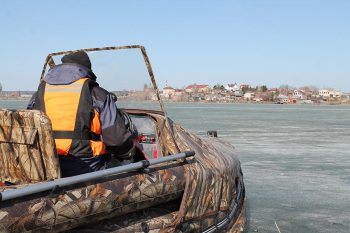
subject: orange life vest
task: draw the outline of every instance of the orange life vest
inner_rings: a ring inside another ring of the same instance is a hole
[[[52,85],[42,81],[38,91],[42,109],[48,116],[52,122],[53,136],[55,140],[57,154],[65,156],[69,154],[78,157],[100,156],[107,153],[105,144],[101,140],[102,129],[99,114],[92,106],[92,100],[89,82],[92,82],[87,78],[82,78],[72,83],[63,85]]]

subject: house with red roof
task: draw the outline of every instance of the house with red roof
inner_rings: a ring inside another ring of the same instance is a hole
[[[166,98],[172,98],[175,94],[175,90],[174,88],[170,86],[167,86],[163,88],[163,96]]]
[[[185,92],[190,93],[207,93],[211,90],[210,89],[209,85],[201,85],[194,84],[190,85],[185,88]]]

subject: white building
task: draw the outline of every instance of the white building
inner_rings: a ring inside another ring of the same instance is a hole
[[[288,103],[289,101],[288,97],[285,95],[279,94],[281,95],[278,95],[277,99],[278,103],[283,103],[281,104],[285,103]]]
[[[341,92],[331,90],[323,89],[324,90],[319,90],[319,96],[326,98],[340,98],[342,94]]]
[[[166,98],[172,98],[175,94],[175,89],[170,86],[165,86],[167,87],[163,88],[163,96]]]
[[[330,97],[330,91],[325,89],[321,89],[323,90],[319,90],[319,96],[324,97]]]
[[[209,85],[201,85],[194,84],[190,85],[185,88],[185,92],[190,93],[207,93],[211,90],[210,89]]]
[[[235,83],[233,84],[228,84],[225,86],[225,90],[233,92],[239,91],[240,90],[239,86]]]
[[[243,97],[244,97],[245,100],[252,100],[253,99],[255,94],[251,92],[246,92],[248,93],[245,93]]]
[[[330,91],[330,97],[336,98],[340,98],[342,95],[342,93],[338,91]]]
[[[293,97],[291,98],[295,99],[302,100],[306,99],[306,94],[302,91],[298,90],[294,90],[293,93]]]

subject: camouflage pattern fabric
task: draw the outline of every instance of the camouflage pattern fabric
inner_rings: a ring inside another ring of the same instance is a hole
[[[170,167],[159,166],[154,168],[148,173],[142,173],[136,172],[125,175],[109,176],[92,182],[86,182],[81,185],[77,185],[45,193],[41,193],[24,198],[0,202],[0,232],[22,232],[26,231],[43,232],[59,232],[90,223],[118,216],[123,220],[127,220],[127,214],[159,204],[168,202],[181,197],[185,185],[184,180],[184,171],[182,166],[174,164]],[[4,187],[0,187],[0,191],[4,191]]]
[[[146,232],[151,233],[157,233],[161,231],[168,225],[170,225],[177,215],[179,211],[171,211],[171,209],[177,209],[172,206],[174,203],[166,203],[168,204],[155,207],[151,207],[142,211],[129,214],[126,215],[121,218],[113,218],[109,220],[100,222],[101,223],[88,224],[86,225],[67,232],[65,233],[86,233],[90,232],[103,233],[142,233]],[[245,204],[236,221],[232,221],[225,230],[220,232],[234,233],[238,233],[242,232],[245,224]],[[182,229],[176,229],[175,232],[177,233],[188,232],[196,232],[192,224],[188,224]]]
[[[179,206],[179,202],[181,199],[173,201],[169,202],[168,203],[155,206],[139,211],[124,215],[122,218],[118,217],[106,220],[96,223],[88,224],[67,232],[82,233],[87,231],[116,233],[131,232],[159,232],[166,224],[170,224],[176,215]]]
[[[194,150],[196,153],[195,159],[197,163],[192,163],[185,167],[186,185],[179,212],[173,222],[162,230],[162,232],[174,232],[177,228],[185,223],[194,231],[199,232],[205,229],[219,221],[225,218],[232,203],[236,202],[236,188],[238,180],[242,179],[242,174],[240,168],[240,163],[238,159],[234,154],[234,149],[232,145],[216,138],[200,138],[183,129],[180,125],[174,123],[175,138],[181,150]]]
[[[174,123],[169,119],[172,128],[175,136],[176,143],[179,147],[181,151],[192,150],[196,152],[195,159],[196,163],[189,163],[185,168],[186,185],[180,209],[171,222],[166,217],[166,224],[163,224],[162,232],[174,232],[185,225],[189,230],[199,232],[219,221],[225,218],[229,211],[230,206],[236,203],[238,207],[237,210],[244,212],[244,198],[237,201],[237,186],[239,180],[243,185],[243,177],[239,160],[234,153],[234,148],[231,144],[216,138],[201,138],[185,130],[179,125]],[[160,113],[149,113],[158,123],[160,139],[164,154],[169,154],[176,153],[177,149],[174,145],[170,130],[166,126],[164,118]],[[227,226],[227,231],[232,226],[231,232],[238,232],[243,231],[243,227],[245,223],[245,213],[238,212],[233,222],[237,220],[236,224]]]
[[[190,149],[196,151],[195,159],[188,159],[187,163],[176,161],[154,167],[147,173],[137,172],[105,177],[101,179],[50,192],[40,193],[23,198],[0,202],[0,232],[21,232],[25,231],[44,232],[59,232],[67,230],[93,222],[98,222],[107,218],[118,217],[120,227],[109,232],[142,232],[147,229],[151,232],[199,232],[225,218],[230,211],[232,204],[237,203],[234,217],[224,229],[229,232],[240,232],[245,222],[244,206],[243,199],[237,200],[237,181],[242,179],[239,162],[231,145],[214,138],[206,139],[197,137],[176,124],[172,124],[177,144],[182,151]],[[169,153],[176,153],[177,149],[174,145],[170,130],[165,127],[165,115],[152,111],[147,114],[156,120],[161,140],[162,151]],[[152,206],[170,202],[181,198],[181,203],[173,210],[161,216],[146,216],[137,211],[146,210]],[[0,187],[0,191],[10,188],[18,188],[22,186],[10,186],[6,187]],[[145,114],[145,111],[133,111],[133,113]]]
[[[229,214],[229,207],[234,203],[238,204],[234,217],[225,227],[221,232],[238,233],[243,231],[246,220],[245,214],[246,202],[244,196],[241,200],[236,199],[237,195],[237,181],[243,178],[240,169],[240,164],[237,158],[234,154],[234,149],[232,145],[216,138],[200,138],[183,129],[180,125],[172,124],[176,135],[176,140],[182,150],[194,149],[196,153],[195,159],[198,163],[189,163],[184,166],[186,183],[185,192],[182,198],[181,204],[177,207],[166,213],[161,214],[169,205],[169,203],[156,208],[152,208],[110,220],[106,222],[92,224],[84,226],[81,232],[87,232],[88,229],[100,232],[118,233],[147,232],[200,232],[205,229],[222,220]],[[165,125],[164,116],[154,113],[148,113],[157,121],[162,133],[161,143],[167,147],[166,152],[175,154],[176,150],[169,135],[171,131],[161,127]],[[138,111],[134,110],[127,112],[138,113]]]
[[[0,181],[5,183],[5,181],[17,184],[37,182],[52,179],[60,178],[60,171],[58,159],[55,150],[55,145],[53,140],[50,120],[41,112],[34,110],[13,111],[0,108]]]

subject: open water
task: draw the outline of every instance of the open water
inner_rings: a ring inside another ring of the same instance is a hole
[[[207,130],[217,130],[219,137],[232,143],[235,147],[242,164],[248,200],[248,222],[246,232],[278,232],[275,221],[282,233],[287,232],[350,232],[350,106],[287,105],[243,104],[213,104],[191,103],[166,103],[169,116],[189,130],[205,137]],[[24,107],[26,102],[10,101],[0,101],[0,107],[15,108]],[[148,103],[138,104],[144,108]]]

